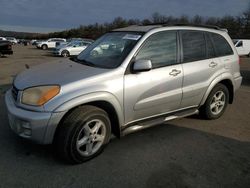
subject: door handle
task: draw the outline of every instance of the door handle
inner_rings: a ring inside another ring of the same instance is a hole
[[[217,66],[217,63],[213,62],[212,61],[209,65],[209,67],[213,68]]]
[[[169,74],[169,75],[174,76],[176,76],[181,73],[181,71],[176,69],[173,69]]]

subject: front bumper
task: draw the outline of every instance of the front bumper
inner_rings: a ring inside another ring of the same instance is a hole
[[[11,94],[11,93],[10,89],[5,95],[5,102],[7,107],[8,113],[9,124],[12,130],[21,137],[28,139],[40,144],[51,144],[53,141],[54,134],[57,126],[65,113],[61,112],[59,113],[43,112],[39,112],[31,111],[20,108],[15,105],[15,102]]]

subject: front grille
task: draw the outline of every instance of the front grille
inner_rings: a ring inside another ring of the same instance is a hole
[[[12,91],[12,95],[15,101],[17,101],[18,94],[18,90],[13,84]]]

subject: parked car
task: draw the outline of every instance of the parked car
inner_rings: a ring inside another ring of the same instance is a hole
[[[0,41],[5,41],[8,40],[4,37],[0,37]]]
[[[233,40],[237,51],[240,56],[248,55],[246,56],[250,57],[250,40],[244,39],[237,39]]]
[[[4,37],[9,41],[10,41],[13,45],[18,43],[17,39],[13,37]]]
[[[66,57],[72,56],[76,56],[78,55],[91,44],[90,42],[76,41],[72,42],[71,42],[65,45],[61,45],[53,51],[54,55]]]
[[[37,45],[35,44],[39,41],[35,39],[33,39],[30,41],[31,45]]]
[[[217,119],[224,113],[228,104],[233,102],[235,91],[240,87],[242,79],[239,69],[239,57],[232,41],[226,31],[216,27],[173,26],[133,26],[125,28],[117,29],[104,35],[82,52],[78,57],[51,64],[49,63],[30,68],[18,75],[13,82],[13,87],[5,94],[5,100],[7,107],[10,126],[19,136],[43,144],[54,144],[56,150],[61,157],[73,163],[81,163],[100,154],[109,141],[112,133],[119,137],[129,133],[174,119],[198,113],[207,119]],[[107,44],[111,44],[101,54],[93,55],[92,51],[97,48],[102,48]]]
[[[49,48],[55,48],[56,46],[56,42],[66,42],[66,39],[58,38],[51,38],[45,41],[41,41],[36,43],[36,47],[45,50]]]
[[[9,55],[13,54],[12,46],[11,42],[10,42],[6,40],[7,41],[2,40],[1,42],[0,40],[0,57],[3,55]]]
[[[56,42],[56,48],[59,48],[68,44],[69,43],[77,41],[81,41],[89,43],[93,43],[94,41],[95,40],[84,38],[69,38],[71,39],[67,39],[66,42]]]

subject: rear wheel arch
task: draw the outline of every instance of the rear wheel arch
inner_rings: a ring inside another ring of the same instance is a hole
[[[220,83],[221,84],[225,85],[229,91],[229,104],[232,104],[233,103],[234,95],[234,89],[232,80],[229,78],[220,79],[222,78],[220,77],[218,77],[212,81],[206,91],[204,95],[200,104],[200,106],[204,105],[205,101],[206,103],[207,98],[215,86]]]
[[[229,92],[229,104],[232,104],[234,99],[234,89],[232,81],[228,79],[225,79],[221,81],[218,83],[225,85],[227,88]]]

